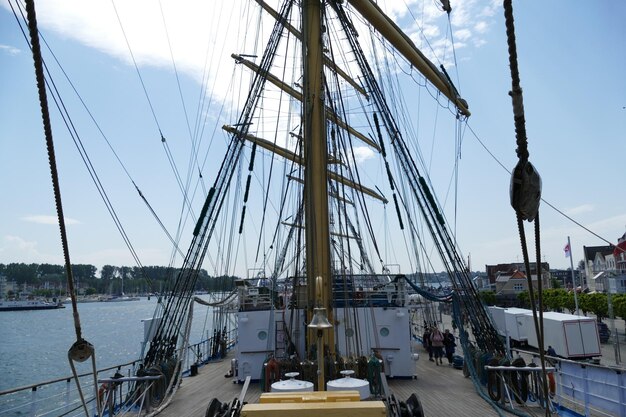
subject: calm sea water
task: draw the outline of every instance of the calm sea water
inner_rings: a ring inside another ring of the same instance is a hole
[[[71,304],[64,309],[14,312],[0,312],[0,391],[72,375],[67,356],[67,351],[76,340]],[[78,304],[83,337],[95,347],[96,355],[96,365],[98,369],[131,361],[139,358],[144,333],[142,320],[153,317],[156,306],[156,297],[152,297],[150,301],[143,297],[140,301],[106,303],[102,302]],[[198,342],[207,331],[211,331],[211,314],[206,306],[195,305],[191,343]],[[84,363],[76,364],[78,373],[91,371],[91,360]]]

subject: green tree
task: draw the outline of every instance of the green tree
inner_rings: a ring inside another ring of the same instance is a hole
[[[626,294],[617,294],[612,296],[613,310],[615,317],[619,317],[626,321]]]
[[[101,279],[107,281],[108,281],[114,278],[115,274],[116,267],[115,267],[111,265],[104,265],[101,270]]]
[[[568,310],[569,310],[570,314],[574,314],[576,310],[576,301],[574,297],[574,292],[572,291],[567,291],[563,294],[562,301],[562,307]]]
[[[606,294],[602,293],[598,293],[588,294],[583,293],[579,299],[579,305],[582,310],[586,315],[586,312],[592,312],[596,317],[598,321],[600,321],[608,316],[608,305],[607,298]]]
[[[80,280],[81,282],[85,282],[92,279],[95,279],[95,274],[97,270],[95,266],[88,264],[72,264],[72,271],[74,278]]]
[[[563,308],[563,298],[565,295],[565,291],[562,289],[547,289],[543,290],[542,294],[544,309],[550,310],[559,311]]]
[[[529,308],[530,306],[530,302],[529,295],[527,290],[526,290],[517,294],[517,298],[519,303],[522,308]]]
[[[495,305],[496,303],[496,296],[495,292],[491,291],[481,291],[480,293],[480,297],[484,304],[491,306]]]
[[[61,265],[44,264],[40,264],[38,267],[38,271],[40,275],[58,275],[65,276],[65,268]]]
[[[19,285],[33,283],[37,282],[38,269],[39,265],[37,264],[11,263],[6,266],[5,273],[9,280],[13,280]]]

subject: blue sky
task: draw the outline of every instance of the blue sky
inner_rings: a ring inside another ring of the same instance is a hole
[[[614,243],[626,230],[626,194],[623,189],[626,148],[626,25],[626,3],[615,1],[514,1],[518,55],[531,160],[543,177],[543,198],[595,233]],[[39,27],[132,177],[172,234],[178,226],[181,198],[162,146],[159,134],[109,1],[47,1],[37,1]],[[31,56],[6,0],[0,7],[0,202],[0,262],[63,263],[49,174]],[[458,65],[453,78],[473,112],[468,124],[488,149],[509,170],[516,161],[507,49],[502,9],[493,1],[468,1],[458,5],[451,16]],[[459,189],[455,231],[463,254],[472,256],[472,270],[483,270],[485,264],[522,260],[514,213],[508,203],[509,176],[468,130],[463,139],[459,173]],[[162,2],[185,101],[195,103],[206,55],[209,59],[217,97],[225,96],[232,66],[229,54],[236,51],[236,36],[224,36],[239,19],[239,2],[218,2],[213,10],[206,9],[211,2]],[[73,263],[134,265],[59,118],[52,119]],[[160,124],[175,157],[184,168],[189,138],[159,9],[151,1],[116,4]],[[151,216],[116,159],[72,94],[63,94],[72,110],[93,162],[144,265],[167,265],[171,251],[169,242]],[[575,264],[583,257],[582,246],[605,245],[603,241],[574,224],[543,203],[541,210],[542,258],[557,269],[570,266],[562,250],[571,235]],[[446,18],[441,14],[426,12],[416,2],[382,2],[408,32],[415,33],[416,21],[405,11],[408,4],[441,61],[450,62],[449,50],[444,58],[438,41],[446,30]],[[55,76],[65,93],[70,92],[59,72]],[[188,222],[182,245],[185,252],[190,233]],[[428,149],[434,159],[447,156]],[[217,52],[205,55],[207,48]]]

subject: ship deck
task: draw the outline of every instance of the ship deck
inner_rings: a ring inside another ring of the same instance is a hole
[[[464,378],[463,372],[445,364],[437,366],[422,354],[416,365],[417,379],[388,379],[389,388],[398,400],[405,401],[412,393],[416,393],[421,401],[425,416],[441,416],[448,415],[473,417],[478,416],[485,417],[502,415],[513,415],[500,410],[501,415],[487,402],[479,396],[470,378]],[[212,363],[199,368],[198,375],[185,378],[171,403],[158,415],[163,417],[204,416],[210,400],[216,398],[223,402],[229,403],[240,395],[243,385],[234,383],[232,378],[225,377],[229,370],[231,353],[226,360]],[[247,391],[244,401],[250,403],[258,402],[261,392],[259,383],[251,383]]]

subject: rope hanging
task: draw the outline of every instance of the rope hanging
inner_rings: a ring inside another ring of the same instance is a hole
[[[512,174],[510,190],[511,205],[515,209],[526,272],[529,294],[533,315],[534,324],[539,346],[539,353],[543,377],[542,381],[544,398],[548,398],[548,386],[546,374],[544,343],[542,288],[542,272],[540,246],[539,206],[541,198],[541,176],[529,161],[528,143],[526,133],[523,99],[518,66],[512,0],[503,1],[512,84],[512,89],[509,93],[512,99],[516,137],[518,162]],[[535,295],[523,221],[534,222],[536,255],[537,293],[537,304],[535,300]],[[545,416],[551,415],[550,405],[546,404]]]
[[[34,0],[26,0],[26,6],[27,16],[38,91],[50,168],[58,220],[59,224],[67,278],[67,283],[72,303],[73,315],[76,337],[76,341],[68,351],[68,358],[85,413],[89,414],[73,361],[83,362],[90,358],[92,359],[92,367],[94,379],[94,391],[97,397],[97,374],[95,360],[95,349],[89,342],[83,339],[74,286],[65,224],[54,147],[47,97],[42,57],[41,53]]]

